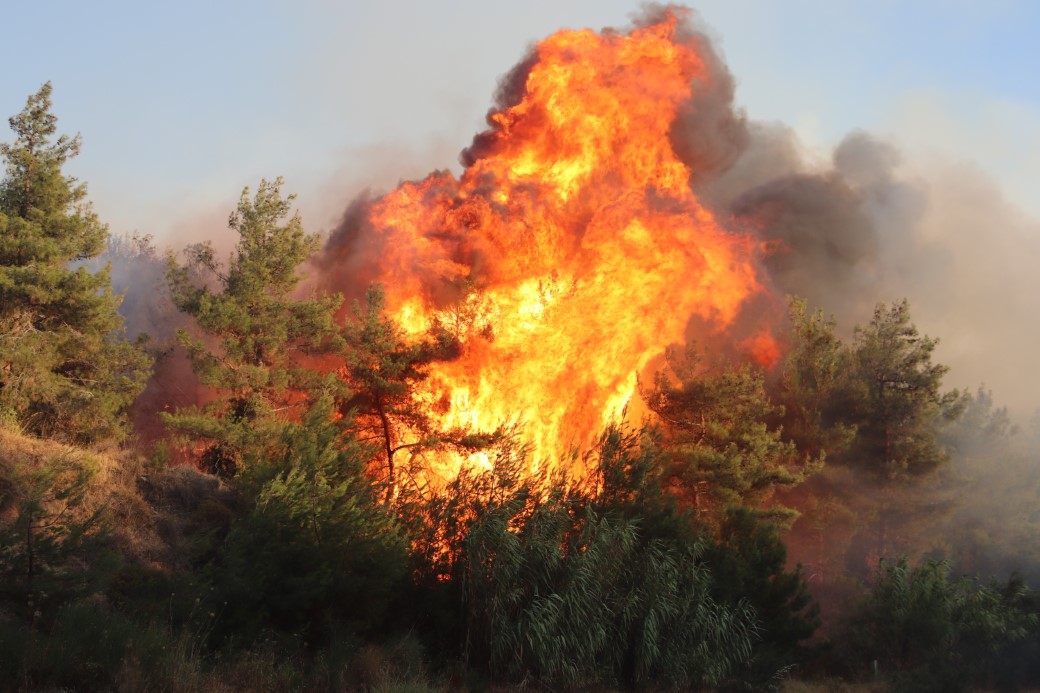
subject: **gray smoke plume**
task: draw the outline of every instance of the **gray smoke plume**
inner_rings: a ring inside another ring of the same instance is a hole
[[[998,403],[1008,404],[1019,418],[1029,416],[1040,401],[1040,372],[1032,366],[1040,341],[1040,328],[1032,317],[1034,297],[1040,294],[1040,281],[1033,269],[1040,263],[1040,224],[1014,208],[984,175],[964,165],[938,164],[922,167],[906,163],[896,147],[864,132],[852,132],[836,147],[826,170],[812,170],[789,130],[752,124],[749,145],[731,168],[698,188],[716,211],[775,244],[762,262],[779,291],[808,298],[810,304],[834,315],[846,336],[854,325],[867,321],[874,304],[909,298],[915,321],[924,333],[940,338],[939,360],[951,366],[950,385],[972,389],[983,382],[994,391]]]

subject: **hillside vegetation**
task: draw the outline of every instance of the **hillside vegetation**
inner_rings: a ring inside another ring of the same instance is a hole
[[[647,419],[566,434],[595,443],[560,459],[535,459],[519,421],[490,430],[441,424],[445,403],[425,396],[431,364],[451,363],[465,346],[446,320],[408,333],[387,314],[384,289],[374,284],[359,300],[302,288],[300,270],[317,248],[277,179],[243,191],[228,223],[238,242],[227,258],[205,243],[160,260],[147,244],[114,244],[114,259],[149,277],[158,266],[166,288],[153,296],[179,313],[176,342],[157,344],[127,335],[107,266],[99,263],[108,232],[89,208],[84,187],[61,171],[80,140],[57,135],[46,84],[11,121],[16,141],[0,149],[6,164],[0,203],[0,688],[10,690],[230,691],[617,690],[1013,690],[1040,685],[1040,560],[1035,541],[1040,512],[1036,430],[1017,428],[984,388],[970,394],[944,388],[947,368],[933,360],[936,340],[917,332],[907,300],[881,304],[843,340],[833,320],[790,298],[783,359],[767,369],[730,350],[671,350],[657,375],[640,383]],[[473,285],[448,314],[477,325],[483,298]],[[162,398],[172,372],[193,396]],[[161,422],[161,432],[132,426],[134,420]]]

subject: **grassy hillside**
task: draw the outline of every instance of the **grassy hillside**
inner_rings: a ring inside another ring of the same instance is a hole
[[[205,654],[205,642],[219,614],[199,612],[199,585],[190,571],[192,562],[225,531],[236,507],[236,497],[219,480],[189,467],[167,468],[151,464],[137,453],[118,447],[83,448],[26,435],[8,421],[0,422],[0,668],[0,691],[93,690],[194,692],[199,691],[372,690],[441,690],[426,683],[419,645],[408,640],[381,646],[350,647],[340,656],[285,653],[276,642],[260,643],[234,653]],[[33,553],[32,580],[27,580],[28,553]]]

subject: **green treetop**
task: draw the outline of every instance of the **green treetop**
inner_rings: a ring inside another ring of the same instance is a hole
[[[836,335],[836,326],[833,318],[827,318],[821,310],[810,312],[804,299],[788,297],[792,345],[781,366],[777,400],[785,408],[782,420],[786,437],[793,441],[801,453],[823,459],[835,454],[839,459],[848,448],[856,434],[855,425],[843,421],[843,412],[849,387],[851,352]]]
[[[205,341],[186,330],[179,331],[179,340],[188,350],[190,359],[203,384],[219,390],[223,395],[202,408],[194,406],[163,417],[171,428],[209,443],[202,461],[204,467],[221,474],[233,474],[244,451],[274,438],[283,418],[299,418],[321,391],[341,387],[339,379],[322,373],[309,358],[339,350],[341,342],[333,316],[343,299],[337,295],[295,301],[292,296],[300,279],[296,268],[318,249],[319,236],[305,233],[299,215],[290,215],[293,196],[281,197],[281,178],[272,182],[262,181],[254,197],[246,188],[228,223],[240,239],[225,268],[208,242],[186,248],[186,265],[169,258],[168,277],[175,305],[194,318],[201,331],[217,340]]]
[[[0,407],[15,415],[27,431],[85,442],[122,433],[127,425],[123,414],[142,387],[151,364],[140,349],[121,340],[123,323],[117,311],[121,298],[112,294],[108,268],[95,272],[74,263],[96,257],[104,250],[108,231],[89,207],[85,185],[61,172],[65,163],[79,152],[80,137],[55,136],[57,119],[51,112],[50,83],[28,98],[24,111],[8,120],[16,136],[14,143],[0,145],[7,173],[0,184]]]
[[[347,344],[345,364],[341,374],[351,391],[351,396],[344,404],[344,409],[357,417],[359,427],[366,438],[379,442],[386,467],[387,495],[391,497],[397,480],[396,453],[408,450],[416,453],[425,446],[434,447],[441,442],[427,407],[414,399],[414,390],[427,376],[426,368],[432,360],[442,357],[448,348],[446,332],[438,332],[441,342],[434,338],[407,340],[399,325],[386,314],[385,293],[380,285],[372,285],[366,293],[364,305],[355,300],[345,321],[344,333]]]
[[[932,355],[938,341],[920,334],[911,321],[908,302],[904,300],[891,306],[879,302],[869,325],[856,328],[854,351],[857,387],[861,390],[849,408],[857,428],[857,440],[852,452],[855,461],[887,478],[918,475],[933,470],[946,460],[947,452],[939,443],[937,426],[943,420],[953,420],[963,411],[966,401],[958,391],[942,392],[942,380],[949,368],[932,362]]]
[[[669,359],[672,377],[665,373],[658,374],[653,390],[644,393],[648,406],[659,418],[672,459],[670,472],[678,485],[689,495],[695,509],[710,519],[720,519],[729,506],[762,507],[776,489],[799,483],[819,466],[818,458],[801,456],[793,443],[783,441],[780,431],[769,423],[783,414],[783,409],[770,403],[764,390],[764,374],[748,366],[737,368],[727,367],[714,374],[704,368],[695,354],[689,351],[684,359],[673,351]],[[791,512],[775,505],[771,510],[777,520],[787,521]]]

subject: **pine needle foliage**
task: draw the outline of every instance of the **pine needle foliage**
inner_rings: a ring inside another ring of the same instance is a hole
[[[0,512],[4,516],[0,524],[0,619],[7,613],[31,627],[49,624],[58,610],[68,602],[98,590],[101,579],[111,565],[106,559],[109,555],[103,544],[106,529],[102,507],[92,512],[83,512],[84,498],[97,471],[89,459],[69,455],[53,459],[36,468],[17,468],[6,470],[5,478],[0,479]]]
[[[382,625],[385,610],[400,590],[406,567],[405,538],[391,512],[378,501],[376,490],[364,474],[369,450],[353,436],[352,422],[336,417],[333,396],[324,394],[299,422],[287,422],[281,427],[278,456],[248,456],[238,485],[247,499],[248,510],[235,519],[212,568],[222,620],[214,634],[219,637],[257,637],[266,630],[295,635],[313,644],[326,643],[336,631],[367,632]]]
[[[856,425],[843,420],[852,371],[852,351],[836,336],[836,323],[821,310],[810,311],[804,299],[788,296],[788,307],[792,345],[782,363],[777,399],[784,407],[782,418],[785,437],[793,441],[802,454],[823,460],[830,456],[840,457],[850,446],[856,434]]]
[[[89,206],[85,184],[63,174],[62,167],[80,151],[80,137],[55,136],[57,119],[51,112],[51,86],[49,82],[28,99],[25,109],[8,121],[17,138],[10,144],[0,144],[0,154],[7,168],[0,185],[0,408],[11,412],[27,432],[82,443],[124,435],[128,430],[127,410],[142,389],[152,364],[140,346],[126,341],[118,308],[122,298],[113,294],[107,267],[92,273],[82,263],[103,253],[108,232]]]
[[[185,348],[202,383],[218,391],[221,395],[205,406],[193,406],[162,416],[168,428],[204,443],[200,464],[206,471],[233,477],[247,451],[256,451],[277,438],[281,420],[299,416],[323,389],[336,387],[338,380],[317,368],[308,366],[308,358],[338,352],[343,344],[333,317],[343,299],[338,295],[314,296],[307,300],[296,300],[293,295],[300,280],[297,269],[318,247],[319,236],[305,233],[299,214],[292,214],[293,196],[281,196],[282,179],[261,182],[254,196],[246,187],[228,225],[238,236],[238,243],[225,267],[210,242],[187,247],[185,264],[169,256],[167,275],[175,305],[195,320],[201,335],[186,329],[178,331],[178,340]]]
[[[365,440],[378,441],[380,466],[386,471],[381,475],[386,485],[388,499],[399,491],[399,459],[406,454],[413,458],[425,449],[438,447],[445,439],[444,432],[437,430],[427,404],[417,400],[414,393],[427,377],[427,367],[431,361],[450,357],[457,343],[443,328],[435,326],[431,333],[418,338],[406,338],[404,331],[387,313],[385,292],[381,285],[374,284],[366,292],[364,301],[354,301],[345,316],[343,333],[346,345],[340,376],[350,389],[350,394],[343,403],[342,410],[356,417]]]
[[[957,390],[942,392],[942,379],[950,369],[931,360],[938,340],[921,335],[911,320],[908,300],[890,305],[878,303],[869,324],[856,328],[853,365],[857,390],[850,395],[848,408],[857,426],[857,439],[852,451],[853,461],[886,480],[918,476],[932,471],[947,461],[950,452],[942,446],[937,433],[942,421],[953,421],[963,413],[968,400]]]
[[[657,374],[653,388],[643,393],[649,407],[659,419],[668,453],[667,467],[671,483],[704,521],[718,523],[730,506],[763,507],[777,489],[799,484],[807,475],[819,470],[820,458],[800,455],[793,442],[784,440],[781,429],[772,423],[783,414],[783,407],[771,403],[765,391],[764,374],[750,365],[709,369],[692,349],[684,354],[673,350],[669,354],[669,370]],[[771,510],[776,520],[789,523],[797,514],[776,504]]]

